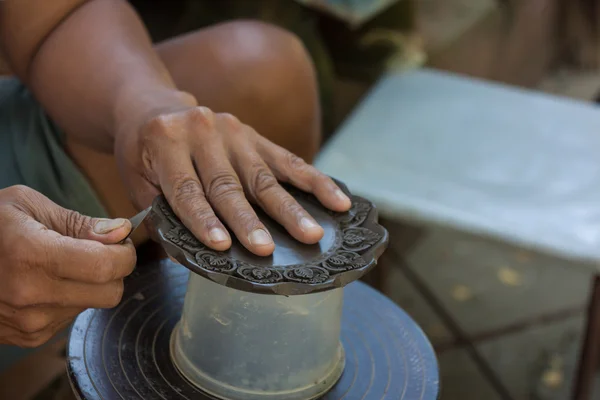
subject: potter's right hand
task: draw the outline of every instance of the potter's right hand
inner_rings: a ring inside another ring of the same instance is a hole
[[[131,226],[128,220],[94,219],[60,207],[36,191],[22,186],[15,186],[0,190],[0,343],[26,347],[36,347],[46,342],[56,333],[68,325],[77,314],[87,308],[111,308],[119,303],[123,290],[123,278],[132,272],[136,261],[135,249],[129,240],[124,244],[117,244],[129,234]]]

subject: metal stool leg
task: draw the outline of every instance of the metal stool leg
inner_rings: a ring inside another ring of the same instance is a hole
[[[585,337],[580,352],[579,364],[574,383],[573,394],[573,400],[591,400],[594,378],[600,364],[600,275],[595,275],[591,293],[589,297],[589,302],[586,321]]]

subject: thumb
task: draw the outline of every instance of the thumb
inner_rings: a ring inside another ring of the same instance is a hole
[[[100,242],[104,244],[115,244],[120,242],[126,238],[131,230],[131,222],[127,219],[119,218],[115,219],[95,218],[83,215],[75,211],[63,209],[54,219],[58,218],[60,220],[52,222],[52,228],[60,234],[74,238],[92,240]]]
[[[83,215],[75,211],[66,209],[53,202],[41,193],[27,187],[19,187],[12,190],[13,196],[13,202],[23,211],[48,228],[62,235],[80,239],[85,239],[98,241],[104,244],[113,244],[118,243],[125,239],[132,229],[130,221],[126,219],[110,219],[94,218]]]

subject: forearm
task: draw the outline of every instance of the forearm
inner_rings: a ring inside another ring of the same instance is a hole
[[[3,38],[17,38],[4,41],[4,48],[13,69],[34,93],[54,120],[73,137],[100,150],[112,151],[114,136],[117,132],[135,128],[137,124],[156,111],[174,108],[185,105],[193,105],[194,99],[177,91],[168,72],[155,52],[140,19],[124,0],[93,0],[89,1],[61,0],[50,6],[48,0],[26,0],[30,3],[36,3],[47,12],[53,11],[64,14],[62,18],[57,18],[36,31],[39,40],[29,38],[17,39],[28,34],[27,29],[17,26],[15,19],[22,18],[16,4],[25,0],[9,0],[13,4],[4,8],[0,24],[10,24],[3,28]],[[45,24],[37,22],[36,28]]]

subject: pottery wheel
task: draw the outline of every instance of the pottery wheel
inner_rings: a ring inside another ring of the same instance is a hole
[[[79,399],[91,400],[144,399],[213,399],[186,381],[173,365],[169,352],[170,335],[181,314],[189,270],[168,260],[140,265],[127,280],[123,301],[117,308],[109,310],[87,310],[76,319],[70,337],[68,347],[68,369],[73,389]],[[436,400],[439,394],[439,379],[437,361],[429,341],[415,322],[395,304],[380,293],[361,282],[354,282],[346,287],[342,323],[342,341],[347,357],[344,373],[334,388],[321,399],[326,400],[357,399],[374,400]]]

